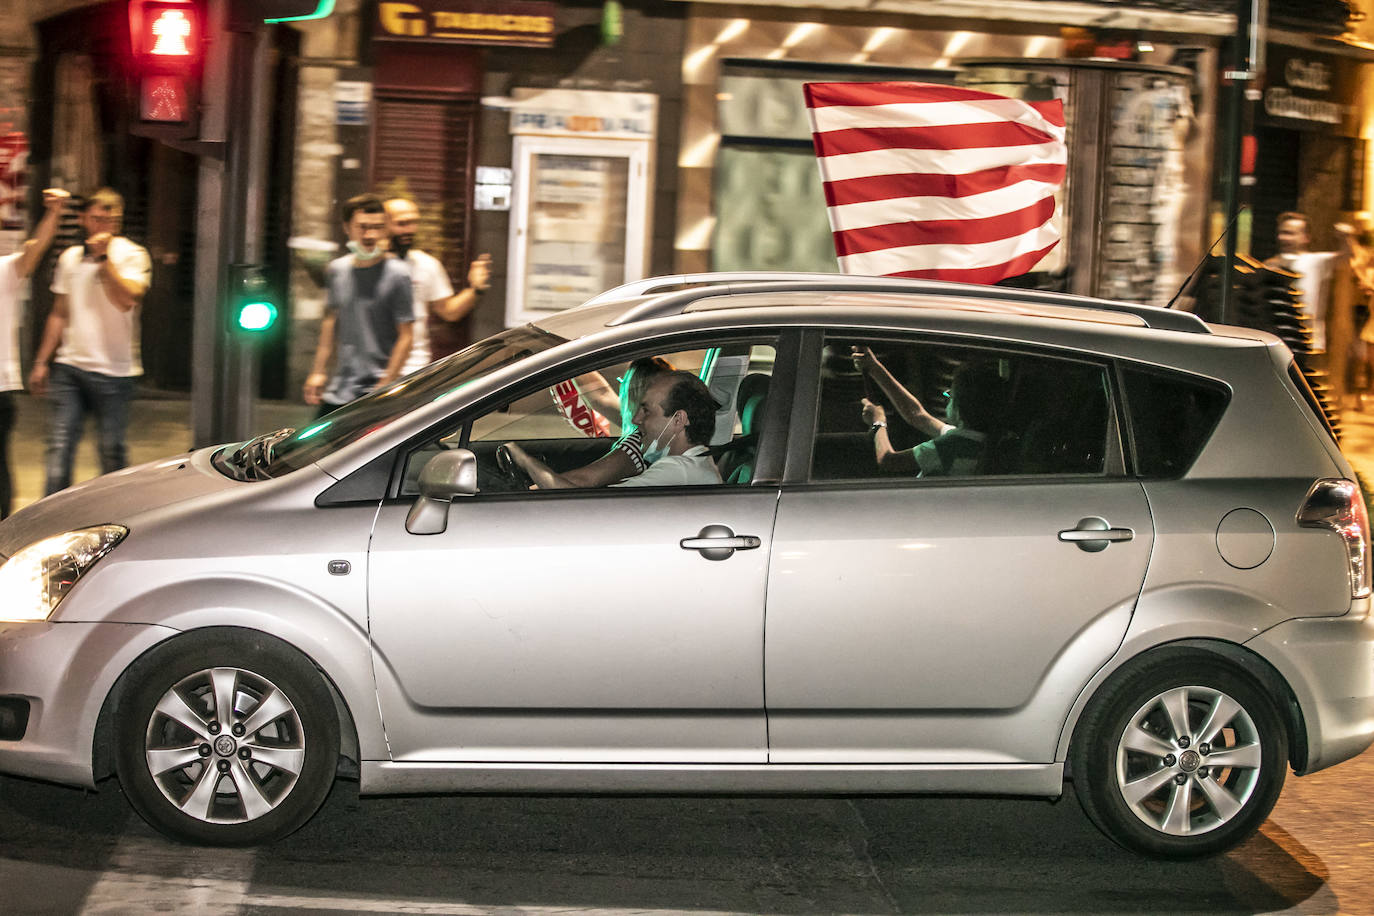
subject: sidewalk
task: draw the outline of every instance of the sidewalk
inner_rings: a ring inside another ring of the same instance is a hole
[[[138,397],[132,405],[129,438],[130,464],[137,464],[187,451],[191,445],[189,396]],[[43,488],[43,458],[45,403],[40,399],[17,392],[16,400],[17,418],[12,440],[11,462],[15,480],[15,511],[41,497]],[[1348,410],[1342,416],[1344,451],[1362,480],[1367,492],[1374,486],[1374,410],[1364,412]],[[256,406],[255,432],[264,432],[284,427],[299,427],[313,418],[315,409],[300,403],[277,401],[259,401]],[[93,428],[89,428],[78,451],[74,482],[97,476],[99,467]]]
[[[132,404],[128,440],[129,464],[139,464],[187,451],[191,446],[190,413],[191,403],[188,395],[166,394],[161,396],[137,398]],[[43,399],[16,392],[16,421],[11,440],[11,468],[14,478],[14,511],[39,499],[43,494],[44,479],[43,466],[46,414],[46,405]],[[255,432],[264,432],[288,426],[297,428],[314,417],[316,409],[299,402],[261,401],[256,404]],[[78,450],[73,480],[77,482],[99,475],[94,424],[88,419],[87,431]]]

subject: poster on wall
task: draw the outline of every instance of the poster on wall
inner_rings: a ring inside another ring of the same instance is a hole
[[[535,157],[532,171],[526,308],[540,310],[559,310],[580,304],[610,286],[622,283],[625,234],[624,223],[627,161],[610,157],[546,154]]]
[[[516,90],[503,102],[512,110],[513,157],[513,204],[509,257],[510,273],[506,320],[508,327],[581,304],[605,290],[643,277],[647,255],[650,154],[655,131],[657,99],[651,94],[566,90]]]
[[[25,198],[27,187],[28,142],[24,132],[11,130],[0,135],[0,231],[22,231],[25,226]]]

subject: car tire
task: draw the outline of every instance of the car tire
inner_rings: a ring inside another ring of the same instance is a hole
[[[249,631],[217,628],[178,638],[146,654],[127,674],[114,717],[114,758],[121,787],[133,808],[153,827],[176,840],[217,847],[252,845],[282,838],[300,827],[320,809],[333,783],[339,755],[339,723],[332,697],[320,673],[306,658],[273,637]]]
[[[1182,652],[1130,664],[1104,686],[1088,705],[1071,746],[1071,774],[1077,797],[1088,816],[1106,835],[1125,848],[1158,858],[1189,859],[1217,855],[1239,844],[1258,829],[1277,801],[1287,772],[1288,736],[1272,699],[1255,680],[1207,652]]]

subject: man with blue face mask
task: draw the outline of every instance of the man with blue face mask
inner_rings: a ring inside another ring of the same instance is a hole
[[[513,462],[523,469],[540,490],[611,485],[620,487],[667,486],[722,483],[720,475],[708,453],[707,443],[714,430],[717,404],[700,378],[690,372],[659,370],[645,387],[632,417],[637,454],[634,463],[616,448],[607,456],[585,467],[560,474],[529,454],[516,441],[503,444]],[[608,475],[616,469],[622,479]]]
[[[632,419],[644,438],[644,458],[649,467],[642,473],[612,485],[619,487],[640,487],[714,484],[723,482],[709,454],[708,443],[714,429],[717,404],[702,380],[690,372],[674,371],[656,376],[649,385]]]
[[[401,261],[388,256],[385,209],[381,197],[369,193],[348,199],[341,210],[350,253],[329,263],[326,273],[327,303],[312,370],[303,387],[306,404],[320,405],[320,416],[398,378],[411,347],[414,316],[412,309],[412,286],[409,271]],[[337,361],[332,375],[327,373],[328,364],[337,349]]]

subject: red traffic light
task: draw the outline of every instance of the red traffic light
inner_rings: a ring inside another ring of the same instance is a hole
[[[131,38],[135,57],[145,63],[162,64],[175,67],[188,65],[198,62],[202,38],[202,23],[201,10],[193,0],[130,0],[128,5]]]
[[[140,80],[139,107],[140,119],[144,121],[168,123],[184,123],[189,121],[194,110],[186,77],[179,74],[149,74]]]

